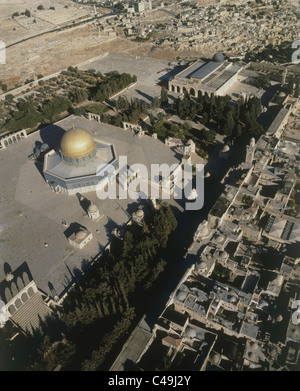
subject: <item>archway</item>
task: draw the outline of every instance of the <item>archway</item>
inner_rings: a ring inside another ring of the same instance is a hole
[[[22,301],[18,298],[17,300],[16,298],[15,305],[17,309],[21,308],[22,304]]]
[[[12,315],[16,312],[16,309],[14,305],[12,303],[8,308],[9,313]]]
[[[24,304],[28,299],[28,296],[26,292],[24,292],[21,296],[21,298]]]
[[[34,291],[32,287],[29,287],[28,291],[27,292],[30,298],[31,297],[34,295]]]

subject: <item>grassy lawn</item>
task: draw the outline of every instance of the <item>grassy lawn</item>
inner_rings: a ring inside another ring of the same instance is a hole
[[[109,109],[108,107],[101,104],[99,105],[90,105],[84,106],[85,110],[91,113],[99,115],[102,114],[103,114],[110,110]]]

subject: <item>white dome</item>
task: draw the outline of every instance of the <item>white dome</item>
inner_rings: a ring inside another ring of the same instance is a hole
[[[195,329],[191,328],[189,328],[186,333],[186,336],[191,339],[194,339],[196,337],[197,333]]]
[[[88,210],[91,214],[92,213],[98,212],[98,209],[96,205],[92,203],[91,203],[88,208]]]

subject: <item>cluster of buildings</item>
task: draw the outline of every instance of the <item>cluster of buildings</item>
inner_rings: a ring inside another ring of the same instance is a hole
[[[298,33],[299,29],[298,12],[293,3],[288,1],[264,2],[260,3],[242,1],[230,6],[222,2],[215,4],[201,4],[194,2],[184,2],[184,7],[178,2],[169,5],[162,2],[152,5],[152,1],[136,1],[132,7],[124,0],[125,14],[119,16],[119,20],[115,22],[116,26],[121,22],[129,32],[129,35],[146,37],[153,33],[159,33],[158,44],[165,48],[169,47],[178,51],[186,49],[192,49],[204,52],[218,51],[224,49],[227,55],[242,58],[246,52],[258,48],[263,48],[268,44],[277,45],[285,41],[294,41],[299,38]],[[150,10],[159,10],[169,11],[171,21],[157,20],[144,20],[136,16]]]
[[[228,171],[222,182],[223,192],[209,213],[207,219],[202,221],[194,234],[194,239],[183,261],[191,265],[171,295],[163,312],[157,320],[147,344],[136,361],[136,366],[143,370],[162,369],[166,359],[172,369],[215,370],[282,370],[299,369],[300,347],[300,321],[298,313],[294,314],[295,303],[300,297],[299,280],[300,240],[299,200],[295,201],[299,193],[300,141],[287,139],[284,132],[298,119],[299,105],[295,104],[291,113],[290,120],[282,126],[273,127],[256,142],[253,138],[247,148],[244,162]]]

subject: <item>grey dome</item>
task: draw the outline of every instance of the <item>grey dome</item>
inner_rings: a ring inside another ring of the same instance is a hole
[[[45,152],[48,148],[49,150],[49,145],[47,143],[43,143],[40,148],[40,151],[43,152]]]
[[[88,208],[88,211],[91,213],[96,213],[98,210],[97,206],[95,204],[91,203]]]
[[[224,56],[221,52],[217,52],[213,57],[213,61],[216,62],[223,62],[224,60]]]
[[[219,354],[215,353],[212,357],[211,361],[214,365],[218,365],[220,361],[220,357]]]

